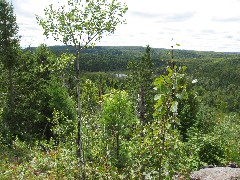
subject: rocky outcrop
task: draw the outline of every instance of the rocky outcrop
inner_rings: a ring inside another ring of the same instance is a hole
[[[240,180],[240,168],[237,168],[237,165],[234,169],[234,167],[215,167],[209,168],[209,167],[202,169],[201,169],[198,171],[193,172],[190,176],[190,180]]]

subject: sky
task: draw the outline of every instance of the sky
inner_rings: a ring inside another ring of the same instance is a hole
[[[117,26],[117,29],[113,35],[103,37],[101,41],[96,43],[96,45],[111,46],[144,46],[149,45],[154,48],[169,48],[173,45],[180,44],[180,46],[174,48],[182,49],[204,51],[231,52],[240,52],[240,0],[124,0],[118,0],[122,2],[126,2],[129,8],[125,16],[127,24]],[[49,6],[50,3],[57,4],[57,0],[9,0],[7,1],[12,2],[19,27],[19,35],[22,35],[21,42],[21,47],[33,46],[37,46],[43,43],[50,45],[60,45],[62,44],[51,39],[47,39],[43,34],[43,30],[37,23],[35,15],[36,14],[44,17],[44,8]]]

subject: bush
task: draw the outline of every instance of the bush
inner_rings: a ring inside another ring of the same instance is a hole
[[[186,144],[186,147],[189,155],[192,159],[193,160],[191,165],[190,165],[192,169],[198,169],[203,166],[210,165],[221,165],[225,163],[224,159],[225,155],[224,152],[224,148],[219,141],[219,137],[215,135],[215,136],[210,135],[212,134],[204,134],[200,133],[193,128],[191,131],[191,135]]]
[[[240,130],[239,115],[237,114],[229,114],[231,115],[226,115],[218,121],[217,125],[216,125],[212,134],[213,135],[218,137],[218,141],[221,145],[223,148],[224,153],[225,155],[225,159],[227,163],[230,162],[234,162],[238,164],[240,164],[240,149],[239,151],[240,143]]]

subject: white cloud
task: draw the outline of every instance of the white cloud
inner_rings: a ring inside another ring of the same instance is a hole
[[[224,51],[240,51],[240,12],[239,10],[240,4],[239,0],[170,0],[165,1],[161,0],[124,0],[127,2],[129,9],[126,15],[127,24],[118,26],[115,34],[108,37],[104,37],[100,43],[96,45],[132,45],[145,46],[148,44],[153,47],[169,48],[173,37],[176,42],[181,44],[180,48],[185,49]],[[47,40],[42,34],[41,27],[36,23],[35,14],[43,15],[43,9],[51,3],[57,3],[57,0],[43,0],[39,1],[27,0],[12,0],[20,29],[19,33],[23,36],[22,41],[22,45],[25,46],[32,44],[32,46],[36,46],[44,42],[50,45],[58,44],[52,40]]]

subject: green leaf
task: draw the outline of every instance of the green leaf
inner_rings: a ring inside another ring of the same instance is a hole
[[[176,113],[178,109],[178,102],[177,101],[173,101],[172,104],[171,108],[171,112]]]
[[[178,93],[177,95],[176,93],[176,97],[179,99],[183,98],[182,97],[182,95]]]
[[[159,100],[161,97],[161,95],[159,94],[157,95],[155,95],[154,98],[155,101]]]
[[[170,123],[166,125],[166,128],[169,129],[171,128],[171,124]]]

